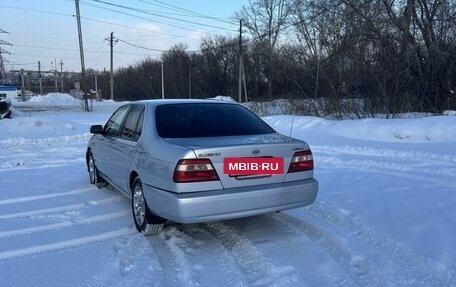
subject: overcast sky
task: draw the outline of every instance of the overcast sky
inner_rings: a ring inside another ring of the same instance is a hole
[[[177,43],[187,43],[191,50],[198,50],[200,38],[204,35],[226,34],[237,35],[238,24],[232,18],[235,12],[240,10],[243,5],[248,5],[248,0],[130,0],[80,0],[80,8],[86,69],[91,68],[99,70],[109,69],[109,41],[106,40],[112,31],[118,40],[114,47],[114,68],[125,67],[145,57],[159,58],[161,50],[166,50]],[[63,71],[80,71],[80,63],[75,0],[0,0],[0,33],[0,40],[4,41],[1,48],[11,54],[3,53],[6,70],[15,69],[22,69],[38,70],[38,61],[40,61],[42,70],[61,69],[60,61],[63,61]],[[5,41],[11,45],[5,45]]]

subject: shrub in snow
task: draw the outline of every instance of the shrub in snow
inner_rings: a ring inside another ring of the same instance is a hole
[[[9,118],[13,117],[12,116],[12,112],[11,109],[12,105],[11,101],[9,98],[5,98],[5,99],[0,100],[0,119]]]

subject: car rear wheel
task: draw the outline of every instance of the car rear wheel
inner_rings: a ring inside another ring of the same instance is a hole
[[[90,183],[96,185],[98,189],[99,188],[105,187],[108,185],[106,181],[102,178],[99,175],[99,173],[94,160],[92,153],[90,151],[88,158],[88,163],[87,161],[89,175]]]
[[[147,236],[152,235],[158,234],[162,230],[165,220],[165,219],[153,214],[150,210],[145,199],[142,184],[139,178],[136,178],[133,185],[132,196],[132,207],[133,217],[135,224],[137,230]]]

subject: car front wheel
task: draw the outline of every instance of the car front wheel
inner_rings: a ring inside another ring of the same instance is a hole
[[[107,182],[99,176],[97,167],[96,167],[94,159],[92,153],[90,152],[88,156],[88,160],[87,162],[89,175],[90,183],[96,185],[98,189],[99,188],[105,187],[107,186]]]
[[[138,177],[134,182],[133,186],[132,195],[132,207],[133,217],[135,224],[137,230],[145,235],[153,235],[158,234],[162,229],[165,221],[166,220],[162,218],[153,214],[149,209],[147,203],[145,199],[141,181]]]

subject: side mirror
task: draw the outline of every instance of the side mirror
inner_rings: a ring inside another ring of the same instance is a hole
[[[95,134],[103,134],[103,129],[102,125],[92,125],[90,128],[90,133]]]

